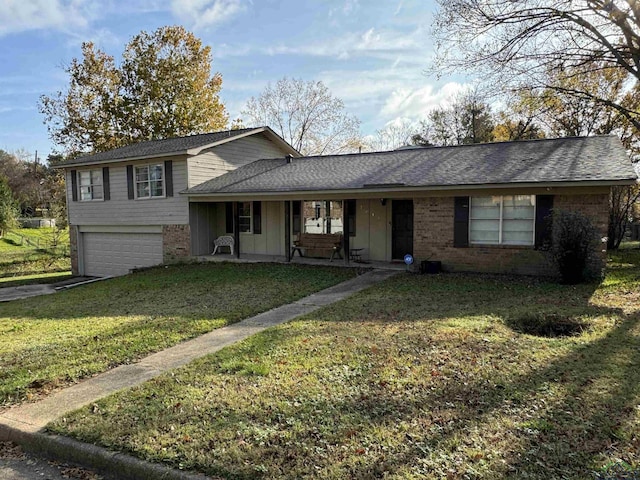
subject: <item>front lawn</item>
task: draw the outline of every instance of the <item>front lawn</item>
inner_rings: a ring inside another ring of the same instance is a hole
[[[526,278],[453,274],[434,276],[402,275],[299,320],[269,330],[131,390],[121,392],[56,422],[50,430],[176,467],[234,479],[271,478],[367,479],[372,478],[444,478],[448,479],[499,478],[637,478],[640,467],[640,251],[625,250],[612,255],[607,279],[599,285],[562,286]],[[572,336],[544,337],[520,332],[543,318],[578,327]]]
[[[137,359],[182,341],[297,299],[352,277],[354,273],[352,269],[322,268],[288,265],[210,264],[162,267],[88,285],[51,295],[4,303],[0,307],[0,406],[22,401],[79,379]]]

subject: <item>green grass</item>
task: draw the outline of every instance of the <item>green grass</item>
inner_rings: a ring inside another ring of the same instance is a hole
[[[27,400],[55,388],[118,365],[132,362],[145,355],[282,304],[290,302],[353,276],[353,270],[336,268],[315,268],[289,265],[199,264],[162,267],[79,287],[52,295],[21,300],[2,304],[0,314],[0,406]]]
[[[37,229],[25,228],[23,229],[16,229],[6,233],[0,240],[0,277],[9,277],[31,275],[43,273],[67,272],[70,268],[69,249],[69,235],[68,230],[63,231],[56,235],[54,228],[43,228]],[[53,247],[51,242],[57,242],[57,246]]]
[[[148,460],[231,479],[276,478],[360,479],[477,478],[584,479],[620,470],[640,472],[640,250],[623,250],[612,254],[607,278],[600,284],[564,286],[526,278],[453,274],[426,277],[403,274],[304,318],[267,331],[133,389],[108,397],[49,426],[52,431],[127,452]],[[575,335],[549,338],[519,333],[509,327],[509,319],[533,314],[569,317],[586,326]]]

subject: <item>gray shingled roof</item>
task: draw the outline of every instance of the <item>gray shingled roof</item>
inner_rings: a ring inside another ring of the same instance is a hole
[[[262,128],[246,128],[243,129],[224,131],[158,140],[147,141],[138,143],[91,155],[83,156],[66,162],[61,165],[89,164],[145,157],[160,156],[175,154],[185,154],[188,150],[201,147],[212,144],[244,134],[253,130],[259,130]]]
[[[614,136],[598,136],[495,143],[449,147],[431,147],[387,152],[293,158],[290,164],[284,159],[261,160],[187,190],[186,194],[224,194],[311,191],[352,190],[385,187],[392,187],[467,186],[494,184],[600,181],[604,182],[631,181],[636,178],[634,169],[619,139]]]

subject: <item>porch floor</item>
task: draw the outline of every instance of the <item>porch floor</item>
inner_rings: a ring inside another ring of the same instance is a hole
[[[343,259],[336,258],[331,263],[328,258],[322,258],[300,257],[297,255],[288,263],[285,256],[253,254],[241,254],[239,259],[235,255],[225,254],[218,254],[214,255],[205,255],[196,257],[199,262],[226,262],[249,263],[285,263],[353,268],[370,268],[388,270],[407,270],[408,267],[403,263],[392,262],[374,261],[359,262],[351,261],[347,265]]]

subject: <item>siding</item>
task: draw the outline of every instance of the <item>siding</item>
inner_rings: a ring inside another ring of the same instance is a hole
[[[284,203],[280,202],[262,202],[262,234],[240,233],[240,250],[241,254],[285,255],[284,238]],[[218,236],[227,234],[225,226],[225,203],[206,203],[192,202],[190,206],[191,218],[191,247],[192,255],[210,255],[213,249],[213,242]]]
[[[184,157],[160,158],[158,161],[173,160],[173,197],[137,200],[129,200],[127,192],[126,166],[149,164],[149,160],[143,161],[125,162],[109,165],[111,199],[107,201],[73,202],[71,196],[72,186],[70,169],[66,170],[67,201],[70,225],[136,225],[189,224],[189,213],[188,198],[179,195],[180,191],[187,188],[187,163]],[[78,167],[78,171],[86,169]],[[93,168],[103,168],[99,166]]]
[[[188,159],[189,173],[188,186],[192,187],[244,165],[260,159],[283,157],[288,153],[281,149],[274,143],[261,134],[259,134],[228,142]]]

